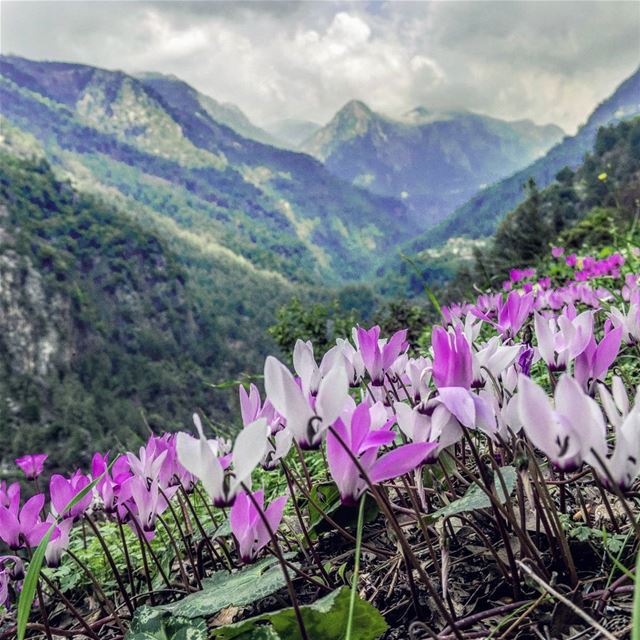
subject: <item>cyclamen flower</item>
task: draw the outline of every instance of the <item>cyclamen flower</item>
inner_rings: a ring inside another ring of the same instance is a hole
[[[202,482],[205,490],[215,505],[222,507],[232,505],[243,483],[250,487],[252,473],[261,461],[266,453],[269,430],[266,420],[262,418],[242,429],[235,440],[231,458],[233,462],[233,474],[229,466],[229,460],[217,456],[216,442],[207,440],[204,434],[201,422],[198,416],[194,414],[194,421],[199,437],[195,438],[185,433],[178,433],[176,443],[178,459],[185,468]]]
[[[342,412],[348,397],[348,379],[344,368],[338,363],[325,375],[319,386],[317,396],[313,399],[306,396],[287,368],[274,357],[270,356],[266,359],[264,377],[267,396],[275,408],[286,420],[288,429],[302,448],[313,448],[319,445],[323,434]]]
[[[105,512],[109,514],[115,513],[117,509],[117,500],[119,488],[131,475],[130,467],[126,456],[122,455],[117,458],[109,471],[108,454],[102,455],[99,453],[95,453],[92,459],[92,479],[94,480],[102,476],[95,488],[95,492],[102,500]]]
[[[458,420],[464,426],[470,428],[478,427],[490,434],[495,432],[495,419],[486,403],[470,390],[473,380],[473,360],[470,345],[460,326],[455,327],[454,332],[447,332],[442,327],[436,326],[433,330],[432,338],[433,358],[433,378],[438,389],[438,399]]]
[[[326,372],[337,366],[343,366],[346,372],[350,387],[357,387],[364,376],[365,368],[361,353],[355,349],[349,340],[338,338],[335,346],[328,351],[323,358],[322,367]]]
[[[0,537],[13,551],[25,546],[32,548],[38,545],[49,529],[50,523],[42,521],[40,514],[44,506],[45,498],[44,494],[38,494],[28,500],[20,510],[19,505],[14,503],[10,508],[0,506]]]
[[[275,533],[280,525],[287,500],[287,496],[282,496],[273,500],[268,508],[264,509],[264,490],[259,490],[252,495],[260,510],[256,506],[249,496],[245,492],[238,494],[230,512],[230,526],[238,544],[238,552],[243,562],[248,563],[253,561],[262,548],[266,546],[271,538],[269,530],[259,512],[262,511],[271,531]]]
[[[323,376],[321,371],[316,362],[314,355],[313,346],[311,342],[298,339],[295,344],[293,354],[293,362],[294,368],[301,382],[303,393],[307,396],[311,395],[316,396]]]
[[[69,503],[84,489],[91,483],[91,479],[83,474],[78,470],[68,479],[61,475],[57,474],[52,476],[49,487],[51,500],[52,510],[53,514],[65,518],[71,518],[75,520],[79,519],[90,505],[92,498],[91,491],[85,495],[73,506],[69,510],[65,511]]]
[[[557,318],[549,320],[536,313],[534,319],[535,330],[538,342],[538,348],[550,371],[566,371],[568,364],[572,361],[586,349],[593,335],[593,311],[586,311],[572,318],[573,313],[569,309]]]
[[[526,434],[536,448],[544,452],[552,463],[561,470],[568,471],[577,470],[585,461],[593,466],[596,459],[592,452],[594,451],[603,458],[606,453],[606,427],[599,408],[595,401],[584,392],[576,381],[567,374],[563,374],[557,383],[554,396],[556,407],[552,406],[546,392],[535,382],[523,375],[519,376],[518,395],[518,412]]]
[[[612,307],[609,316],[609,322],[615,327],[620,327],[622,330],[622,339],[628,344],[640,343],[640,304],[631,304],[626,315],[623,308]]]
[[[494,336],[483,347],[483,348],[472,354],[473,368],[473,381],[472,386],[477,387],[483,387],[489,374],[496,379],[509,367],[516,361],[522,350],[522,345],[510,346],[501,345],[498,337]]]
[[[7,486],[5,480],[0,483],[0,505],[9,508],[16,509],[19,504],[20,498],[20,484],[17,482],[10,484],[12,485]]]
[[[450,387],[458,387],[469,389],[473,381],[473,369],[470,345],[459,324],[453,332],[448,332],[443,328],[439,326],[434,327],[432,335],[433,360],[432,375],[437,388]]]
[[[59,522],[56,526],[55,531],[47,546],[45,553],[45,562],[47,567],[54,568],[59,566],[63,552],[68,548],[70,539],[70,533],[73,526],[73,521],[70,517]],[[51,516],[46,520],[49,525],[53,524],[53,517]]]
[[[143,534],[148,541],[154,537],[155,526],[158,515],[161,515],[168,506],[167,499],[171,499],[177,490],[177,486],[167,488],[160,492],[159,483],[157,479],[148,482],[145,478],[135,475],[127,480],[122,486],[119,493],[119,500],[123,508],[120,514],[121,521],[126,522],[137,535]]]
[[[368,330],[358,327],[356,331],[357,341],[364,365],[370,375],[372,386],[383,386],[385,374],[390,368],[401,353],[407,349],[408,345],[406,340],[407,330],[401,330],[397,332],[387,341],[379,338],[380,334],[380,326],[375,326]]]
[[[371,417],[367,404],[361,404],[355,410],[346,424],[340,417],[336,422],[333,428],[327,435],[327,457],[331,475],[339,490],[342,503],[348,505],[354,505],[367,487],[367,483],[345,448],[344,444],[361,465],[372,483],[377,483],[404,475],[424,462],[427,457],[438,445],[433,442],[418,442],[401,446],[385,454],[378,458],[378,452],[380,448],[391,443],[395,438],[395,433],[389,427],[371,431]]]
[[[459,422],[444,405],[436,400],[432,400],[417,407],[411,407],[405,403],[399,402],[394,404],[394,410],[396,415],[398,426],[404,435],[412,442],[422,442],[435,443],[436,447],[427,455],[425,462],[433,462],[437,457],[439,452],[462,438],[463,433]]]
[[[255,384],[251,383],[248,394],[243,384],[239,388],[239,396],[242,421],[245,427],[250,424],[261,418],[265,418],[273,430],[277,416],[275,410],[269,401],[266,398],[264,404],[261,402],[260,393]]]
[[[27,479],[36,479],[42,472],[44,463],[48,456],[45,454],[29,454],[15,460],[15,463],[18,465],[25,475]]]
[[[584,351],[575,359],[575,377],[581,384],[586,391],[589,391],[589,381],[603,380],[618,354],[620,347],[622,335],[622,327],[618,327],[608,332],[598,344],[593,336]]]
[[[612,382],[612,394],[603,384],[599,385],[600,395],[605,412],[615,431],[615,447],[613,453],[606,459],[597,460],[593,465],[605,486],[611,486],[610,475],[622,490],[626,490],[630,487],[640,471],[640,388],[636,394],[634,405],[630,408],[625,388],[620,378],[616,376]],[[609,474],[603,469],[601,464],[605,464]]]

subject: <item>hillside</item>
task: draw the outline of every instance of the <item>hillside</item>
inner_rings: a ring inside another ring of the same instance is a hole
[[[221,252],[231,252],[256,268],[284,275],[288,279],[307,282],[319,278],[334,283],[364,277],[379,261],[385,250],[409,236],[405,207],[399,201],[370,194],[333,176],[316,160],[306,155],[276,148],[239,136],[235,131],[214,119],[209,101],[186,84],[171,78],[152,76],[140,80],[124,74],[76,64],[34,62],[5,55],[0,61],[0,101],[3,115],[16,127],[37,137],[51,162],[86,190],[101,192],[163,234],[170,228],[169,238],[179,235]]]
[[[243,137],[272,145],[277,144],[277,140],[266,131],[253,124],[237,105],[230,103],[220,103],[211,97],[198,92],[176,76],[157,73],[142,73],[135,76],[147,87],[154,89],[174,91],[178,93],[184,92],[194,95],[195,98],[215,121],[230,128]]]
[[[269,123],[267,130],[280,144],[292,149],[299,149],[303,143],[321,128],[321,125],[311,121],[298,119],[286,118]]]
[[[413,222],[421,229],[431,226],[487,184],[495,181],[526,165],[549,149],[562,135],[562,130],[552,125],[540,127],[528,121],[508,122],[467,112],[433,113],[421,106],[405,114],[399,121],[378,114],[361,101],[351,101],[342,108],[327,125],[315,133],[300,148],[321,160],[331,172],[375,193],[400,198],[410,207]]]
[[[527,199],[507,215],[499,225],[493,238],[486,250],[479,252],[476,258],[474,281],[487,286],[494,285],[507,277],[513,264],[524,266],[535,265],[542,255],[547,253],[550,244],[563,246],[568,252],[576,251],[582,254],[590,250],[595,251],[605,246],[619,244],[619,239],[635,224],[640,213],[640,116],[620,123],[601,128],[597,134],[593,150],[575,171],[566,168],[557,174],[555,181],[542,190],[530,186]]]
[[[440,245],[449,238],[462,235],[475,238],[491,235],[504,215],[526,197],[524,187],[531,177],[541,189],[553,181],[557,173],[567,166],[574,169],[582,162],[584,155],[592,149],[599,127],[640,114],[640,68],[617,88],[613,94],[596,108],[575,136],[566,137],[541,158],[509,177],[481,191],[449,216],[440,224],[410,243],[404,250],[408,253],[416,253],[426,248]]]
[[[184,426],[195,406],[205,407],[213,419],[228,420],[229,398],[208,388],[205,381],[219,381],[221,375],[231,376],[247,364],[245,359],[268,348],[265,337],[242,335],[243,341],[233,343],[213,293],[207,295],[195,285],[161,237],[145,230],[118,211],[56,179],[47,161],[21,158],[0,150],[0,361],[0,447],[4,461],[20,453],[48,448],[60,469],[90,454],[100,443],[117,441],[133,443],[147,432],[147,423],[154,429],[174,429]],[[235,353],[241,343],[243,352]]]
[[[576,252],[581,255],[591,250],[595,256],[602,247],[624,245],[623,239],[635,225],[635,243],[639,241],[637,219],[640,213],[640,116],[598,129],[592,152],[587,154],[575,171],[567,167],[558,172],[553,182],[544,189],[539,189],[533,182],[529,183],[525,200],[505,216],[492,237],[476,239],[453,237],[441,246],[428,248],[415,255],[411,265],[399,260],[383,272],[382,291],[411,297],[423,292],[425,282],[439,288],[439,296],[444,300],[459,299],[476,295],[477,289],[494,288],[509,278],[509,273],[515,264],[520,267],[537,266],[540,259],[548,254],[551,245],[565,246],[567,253]]]

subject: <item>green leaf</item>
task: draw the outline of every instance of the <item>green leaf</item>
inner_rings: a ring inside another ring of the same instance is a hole
[[[25,576],[17,607],[17,640],[24,640],[26,632],[26,628],[34,599],[41,570],[44,559],[47,546],[51,537],[60,518],[58,516],[54,521],[36,549],[29,563],[28,569]],[[62,514],[66,513],[89,493],[100,481],[104,477],[104,473],[95,479],[75,496],[66,506],[63,510]],[[105,473],[108,472],[115,461],[114,459]]]
[[[167,612],[188,618],[205,617],[214,615],[221,610],[230,606],[241,607],[262,599],[285,587],[286,583],[277,559],[269,557],[233,573],[219,571],[202,581],[202,590],[187,596],[179,601],[153,608],[157,611]]]
[[[636,561],[634,586],[634,590],[632,614],[632,640],[640,640],[640,549],[639,549]]]
[[[432,521],[438,518],[490,507],[492,503],[486,494],[477,484],[473,484],[462,497],[454,501],[429,515],[428,519]],[[510,496],[516,484],[517,472],[513,466],[500,467],[500,469],[504,482]],[[506,497],[504,494],[500,480],[496,477],[494,480],[494,489],[498,498],[501,503],[505,503]]]
[[[207,640],[207,627],[203,618],[191,619],[180,616],[169,616],[164,612],[148,606],[141,606],[136,611],[132,620],[130,628],[125,636],[125,640]]]
[[[350,599],[350,588],[343,587],[334,591],[312,604],[300,607],[300,609],[308,637],[314,640],[343,640],[345,633],[345,625],[348,615]],[[256,640],[260,638],[280,638],[288,640],[301,640],[301,636],[293,607],[265,614],[213,630],[213,639],[218,640]],[[388,627],[382,615],[369,603],[357,597],[354,604],[352,640],[376,640],[382,636]],[[275,636],[262,636],[254,635],[265,626],[275,632]]]
[[[332,482],[318,483],[312,487],[310,495],[321,508],[328,515],[338,524],[343,527],[355,527],[357,523],[357,509],[343,506],[341,502],[338,487]],[[323,518],[319,511],[310,501],[308,507],[310,523],[309,530],[314,533],[322,533],[331,530],[331,526]],[[365,504],[364,522],[369,523],[375,520],[379,512],[378,505],[368,493]]]

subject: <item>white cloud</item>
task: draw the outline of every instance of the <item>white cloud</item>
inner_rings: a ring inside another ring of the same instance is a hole
[[[135,72],[149,70],[175,74],[219,100],[235,102],[258,123],[284,117],[302,117],[325,122],[342,104],[355,97],[386,113],[400,113],[419,104],[432,108],[464,107],[504,118],[531,118],[539,122],[556,122],[571,131],[640,63],[640,4],[621,2],[501,2],[371,3],[195,2],[2,2],[1,50],[39,59],[60,59]]]

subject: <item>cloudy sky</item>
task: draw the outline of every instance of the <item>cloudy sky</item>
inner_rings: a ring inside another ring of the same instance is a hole
[[[325,122],[349,99],[357,98],[392,116],[421,104],[434,109],[462,107],[506,119],[530,118],[539,123],[555,122],[570,132],[640,64],[640,2],[232,2],[15,2],[4,0],[1,5],[1,51],[38,59],[53,59],[78,62],[131,72],[154,71],[176,74],[215,99],[236,103],[259,125],[287,116]]]

